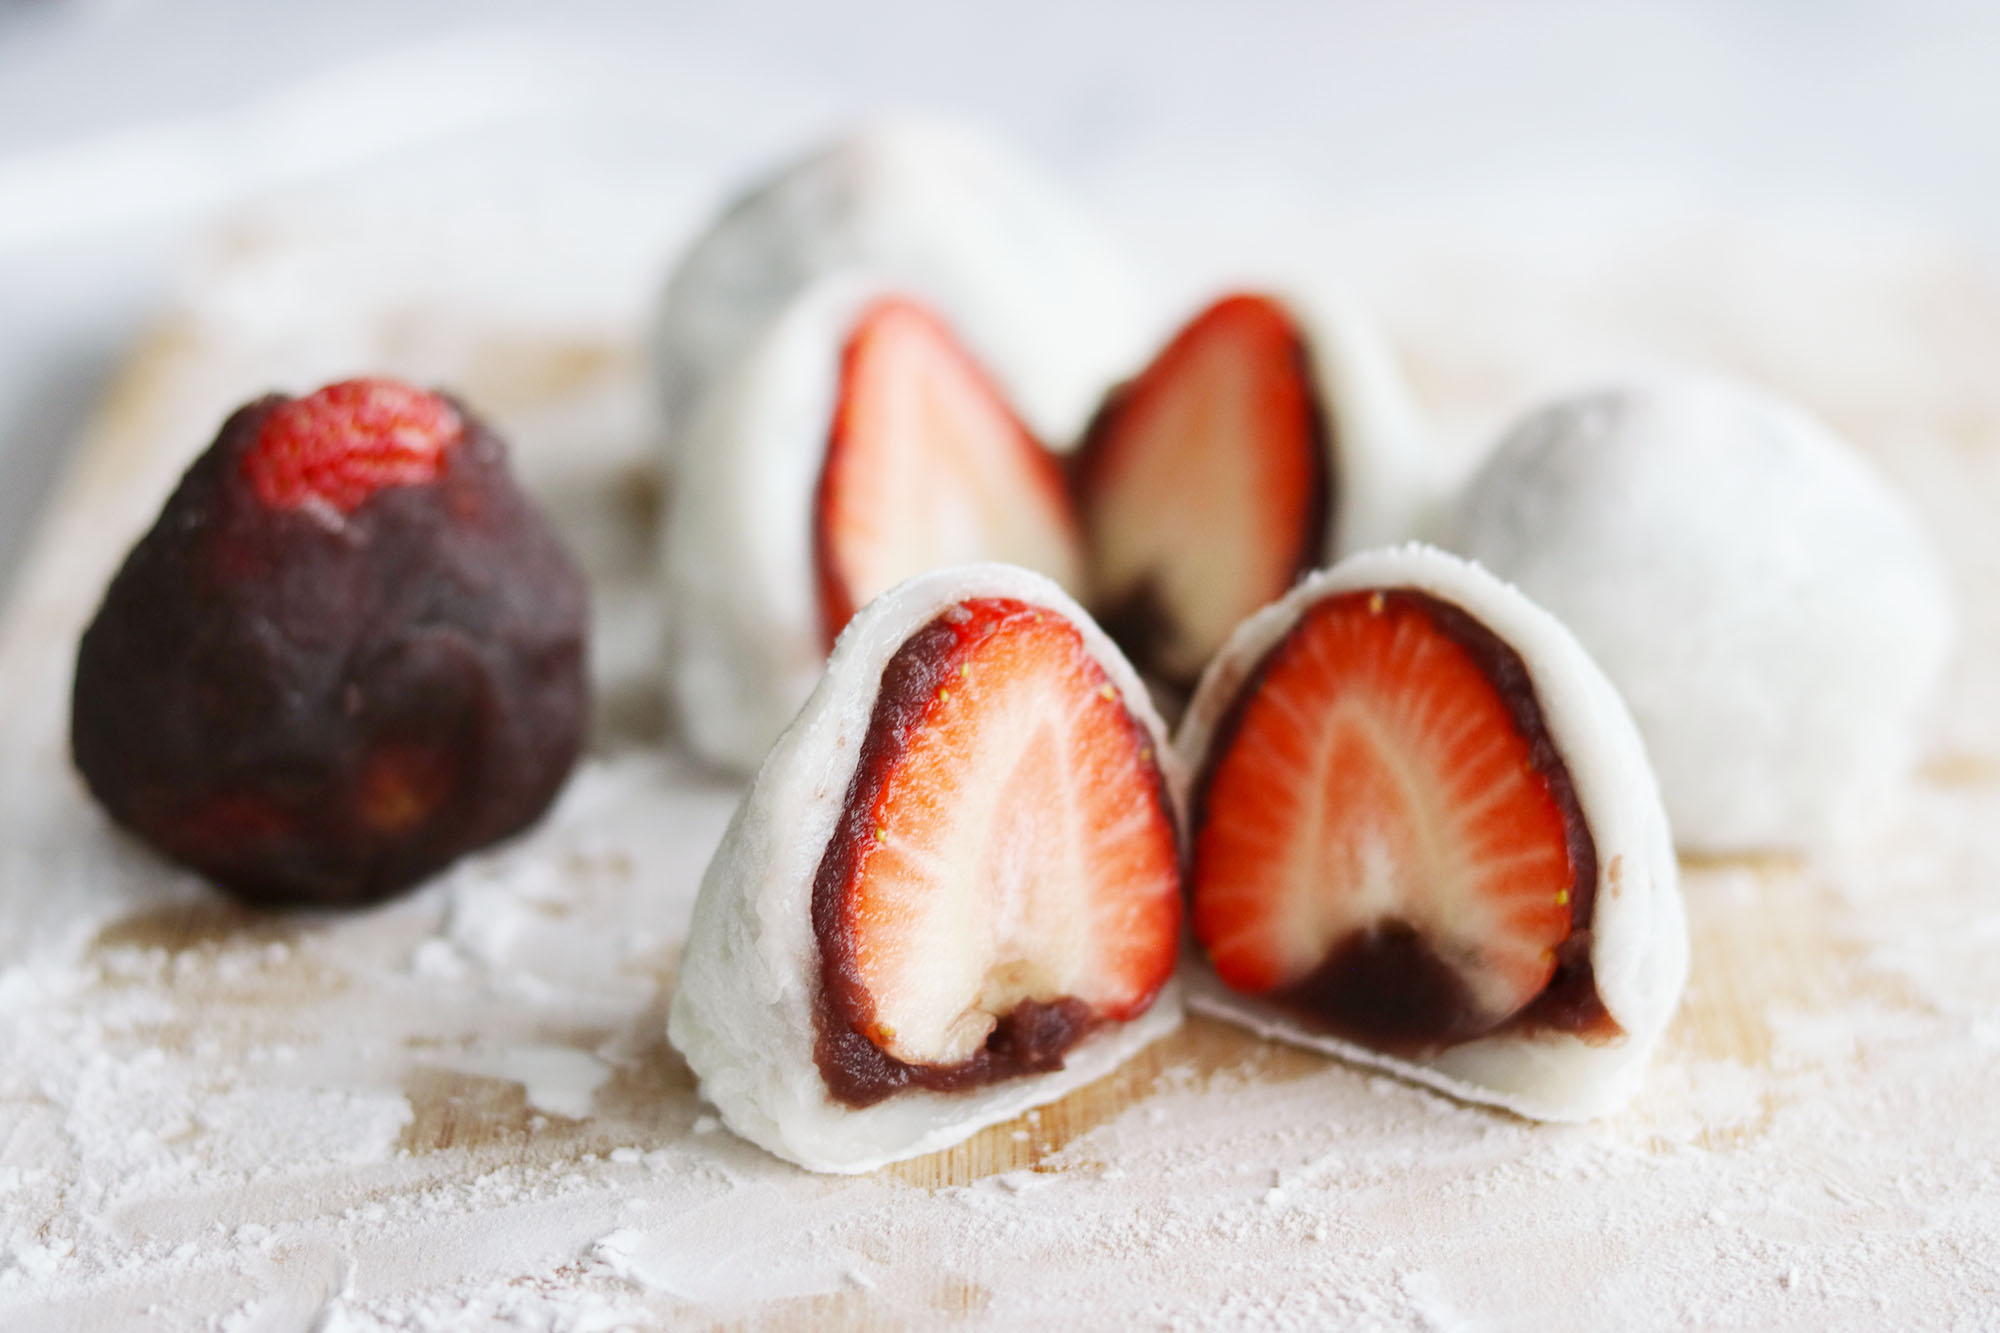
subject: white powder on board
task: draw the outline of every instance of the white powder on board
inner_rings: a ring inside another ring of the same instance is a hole
[[[1357,228],[1341,234],[1451,440],[1484,436],[1529,393],[1624,360],[1685,356],[1758,374],[1864,440],[1939,526],[1966,604],[1966,637],[1932,774],[1880,834],[1834,865],[1701,867],[1688,876],[1697,950],[1689,1007],[1633,1111],[1598,1126],[1545,1127],[1458,1105],[1384,1078],[1276,1050],[1169,1061],[1134,1106],[1079,1131],[1060,1107],[996,1131],[1006,1169],[961,1187],[808,1176],[721,1132],[662,1036],[682,920],[735,795],[654,742],[648,540],[608,521],[645,447],[634,343],[640,293],[587,284],[498,310],[481,295],[525,264],[523,234],[443,215],[421,227],[322,224],[265,238],[227,261],[156,367],[142,418],[113,425],[144,446],[25,592],[0,670],[0,1320],[43,1328],[604,1329],[745,1315],[1053,1326],[1115,1321],[1182,1328],[1372,1326],[1979,1324],[2000,1307],[2000,1017],[2000,671],[2000,540],[1987,517],[2000,497],[2000,299],[1943,257],[1873,242],[1808,246],[1746,229],[1699,228],[1566,267],[1529,239]],[[358,915],[268,919],[234,911],[107,829],[67,772],[62,747],[67,650],[113,560],[230,402],[274,383],[302,387],[360,364],[465,385],[517,440],[523,474],[548,500],[600,581],[602,741],[545,825],[392,904]],[[638,204],[591,261],[643,273],[665,219]],[[1690,312],[1684,290],[1728,290],[1728,311]],[[427,297],[414,311],[401,294],[420,271]]]

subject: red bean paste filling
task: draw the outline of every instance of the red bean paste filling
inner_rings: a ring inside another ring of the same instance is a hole
[[[1572,872],[1570,932],[1556,949],[1557,963],[1550,981],[1534,1000],[1495,1028],[1483,1021],[1468,985],[1410,923],[1389,917],[1336,943],[1316,969],[1265,997],[1311,1024],[1371,1048],[1417,1056],[1496,1032],[1550,1030],[1601,1042],[1623,1034],[1598,994],[1591,957],[1599,859],[1569,771],[1548,731],[1529,671],[1518,653],[1477,619],[1455,604],[1413,589],[1383,590],[1385,601],[1423,611],[1435,629],[1467,653],[1502,701],[1517,733],[1530,745],[1530,765],[1543,776],[1562,818]],[[1247,704],[1285,640],[1279,641],[1247,676],[1209,749],[1210,766],[1202,773],[1195,800],[1194,828],[1202,827],[1214,758],[1228,751]]]
[[[845,899],[858,869],[860,849],[874,842],[873,812],[887,780],[940,688],[947,687],[960,640],[946,613],[907,639],[885,666],[876,703],[842,812],[817,871],[812,898],[813,927],[819,944],[821,987],[816,1010],[815,1058],[831,1097],[853,1108],[868,1107],[909,1086],[943,1093],[967,1090],[1020,1076],[1060,1070],[1066,1053],[1103,1023],[1086,1002],[1072,997],[1023,1002],[1001,1017],[980,1051],[954,1065],[909,1064],[883,1051],[863,1033],[873,1008],[841,917]],[[1171,807],[1155,767],[1159,806],[1171,821]],[[1143,737],[1143,728],[1127,715],[1131,726]]]
[[[1114,602],[1090,608],[1102,628],[1149,677],[1157,700],[1161,697],[1177,711],[1185,703],[1198,677],[1163,680],[1153,665],[1173,637],[1172,617],[1153,577],[1143,578]],[[1290,353],[1306,388],[1309,405],[1309,451],[1313,478],[1307,517],[1291,567],[1293,580],[1319,565],[1328,537],[1336,484],[1327,463],[1339,441],[1320,397],[1309,345],[1294,333]],[[1071,469],[1071,494],[1081,497],[1090,486],[1096,457],[1107,444],[1115,418],[1121,413],[1136,381],[1129,381],[1113,391],[1093,417]]]
[[[380,488],[334,526],[301,508],[272,508],[257,495],[242,466],[278,396],[242,407],[185,475],[152,528],[129,553],[80,644],[72,704],[72,754],[92,793],[115,819],[238,897],[262,905],[351,906],[375,902],[532,823],[552,801],[579,752],[588,716],[585,583],[559,540],[509,475],[503,443],[458,402],[466,433],[434,480]]]

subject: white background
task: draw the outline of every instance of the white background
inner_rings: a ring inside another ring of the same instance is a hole
[[[1575,211],[1625,217],[1711,206],[1942,234],[1991,260],[2000,255],[2000,5],[1814,0],[1673,4],[1562,0],[1429,0],[1405,4],[1036,0],[974,7],[937,3],[459,4],[0,0],[0,579],[6,579],[60,458],[122,355],[198,273],[202,244],[218,223],[272,199],[465,170],[533,170],[536,161],[595,158],[675,183],[687,224],[747,169],[868,108],[920,106],[964,115],[1010,133],[1093,201],[1115,212],[1278,220],[1384,208],[1433,218],[1530,201],[1543,217]]]

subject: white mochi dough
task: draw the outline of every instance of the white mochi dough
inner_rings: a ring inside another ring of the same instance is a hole
[[[1941,677],[1953,636],[1953,610],[1941,561],[1917,518],[1854,451],[1801,411],[1754,390],[1714,378],[1668,378],[1579,396],[1540,409],[1514,428],[1466,487],[1450,520],[1449,544],[1521,587],[1571,628],[1622,693],[1647,742],[1681,848],[1710,853],[1816,849],[1864,826],[1912,761],[1923,713]]]
[[[719,766],[746,773],[755,767],[819,680],[826,646],[815,573],[815,499],[839,398],[843,352],[856,322],[875,301],[903,293],[877,276],[837,272],[806,288],[764,331],[729,376],[716,386],[691,432],[663,517],[662,553],[668,689],[684,737],[694,751]],[[960,559],[986,554],[968,531]]]
[[[1310,351],[1316,396],[1327,418],[1327,473],[1333,486],[1323,559],[1328,564],[1357,551],[1428,537],[1437,522],[1443,495],[1443,474],[1393,352],[1365,309],[1351,297],[1326,285],[1278,281],[1268,285],[1244,284],[1238,290],[1268,292],[1292,315]]]
[[[668,692],[685,739],[698,754],[723,767],[746,772],[754,768],[818,682],[826,657],[814,569],[814,499],[838,399],[841,349],[856,318],[881,292],[879,285],[852,275],[834,275],[809,288],[770,326],[710,396],[691,434],[663,515],[662,546]]]
[[[1047,608],[1071,621],[1154,743],[1177,819],[1185,786],[1160,720],[1134,670],[1083,610],[1049,580],[1017,567],[988,564],[945,568],[910,579],[863,608],[840,637],[819,684],[758,770],[703,878],[681,964],[668,1033],[699,1079],[700,1092],[733,1131],[786,1159],[815,1171],[854,1173],[941,1149],[1100,1078],[1181,1022],[1179,983],[1170,980],[1149,1010],[1132,1022],[1105,1026],[1067,1053],[1064,1068],[952,1094],[907,1088],[870,1107],[853,1109],[830,1098],[814,1057],[820,957],[810,914],[814,879],[857,767],[885,665],[908,638],[949,607],[969,598],[1010,597]]]
[[[1533,1119],[1565,1121],[1599,1117],[1623,1105],[1637,1088],[1650,1054],[1678,1006],[1688,973],[1688,936],[1671,833],[1640,735],[1615,690],[1573,635],[1519,591],[1478,567],[1426,546],[1409,545],[1357,554],[1301,582],[1293,591],[1244,622],[1205,673],[1175,741],[1187,772],[1200,773],[1211,741],[1245,680],[1314,602],[1331,595],[1356,590],[1412,588],[1460,607],[1516,651],[1526,665],[1547,729],[1568,769],[1599,859],[1591,957],[1598,995],[1623,1035],[1606,1041],[1541,1028],[1503,1029],[1417,1059],[1391,1055],[1327,1034],[1272,1004],[1228,989],[1203,961],[1189,977],[1189,1005],[1270,1037],[1391,1072],[1468,1101],[1496,1105]]]
[[[1053,449],[1074,443],[1106,388],[1143,357],[1145,331],[1137,289],[1119,251],[1055,185],[1003,146],[959,128],[920,120],[894,120],[860,129],[805,156],[738,198],[693,242],[669,279],[656,328],[654,354],[665,414],[669,465],[683,454],[682,438],[714,384],[737,362],[765,324],[816,278],[837,270],[866,268],[937,311],[990,371],[1031,430]]]

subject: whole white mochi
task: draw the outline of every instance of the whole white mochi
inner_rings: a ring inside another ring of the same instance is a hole
[[[1621,1033],[1608,1039],[1533,1028],[1501,1030],[1421,1056],[1396,1056],[1336,1037],[1259,998],[1231,991],[1204,961],[1189,978],[1189,1005],[1264,1035],[1390,1072],[1469,1101],[1500,1106],[1532,1119],[1572,1121],[1607,1115],[1629,1100],[1684,991],[1689,965],[1688,932],[1671,835],[1642,741],[1619,696],[1573,635],[1527,596],[1477,566],[1422,544],[1361,552],[1304,579],[1291,592],[1244,621],[1204,674],[1175,740],[1184,768],[1198,774],[1244,683],[1315,602],[1356,590],[1411,589],[1463,609],[1518,654],[1527,669],[1547,732],[1564,762],[1597,856],[1598,874],[1592,917],[1591,961],[1597,994]]]
[[[951,606],[970,598],[1010,597],[1046,608],[1071,621],[1132,714],[1152,737],[1178,825],[1186,786],[1145,688],[1125,658],[1080,607],[1048,579],[1017,567],[980,563],[939,569],[901,583],[863,608],[841,634],[818,687],[761,765],[705,873],[694,909],[669,1018],[668,1036],[698,1077],[700,1092],[733,1131],[783,1158],[815,1171],[853,1173],[938,1150],[1103,1076],[1181,1022],[1179,983],[1170,981],[1143,1016],[1098,1030],[1066,1054],[1064,1068],[952,1094],[906,1088],[867,1108],[852,1108],[830,1098],[814,1056],[820,966],[810,902],[818,867],[838,823],[874,709],[884,667],[909,637]]]
[[[654,354],[665,414],[668,458],[680,453],[680,438],[718,377],[726,373],[768,320],[814,279],[835,270],[865,268],[938,311],[997,380],[1030,429],[1054,449],[1073,444],[1107,387],[1144,359],[1146,331],[1137,290],[1120,253],[1051,182],[1005,147],[960,127],[917,119],[894,119],[860,128],[810,153],[744,193],[695,239],[669,278],[656,326]]]
[[[1818,849],[1859,828],[1911,761],[1923,710],[1938,684],[1954,634],[1951,597],[1940,559],[1914,514],[1850,447],[1796,408],[1741,385],[1706,377],[1675,377],[1585,394],[1544,407],[1516,426],[1466,486],[1449,522],[1450,545],[1522,587],[1569,626],[1621,691],[1645,738],[1681,848],[1708,853]]]

